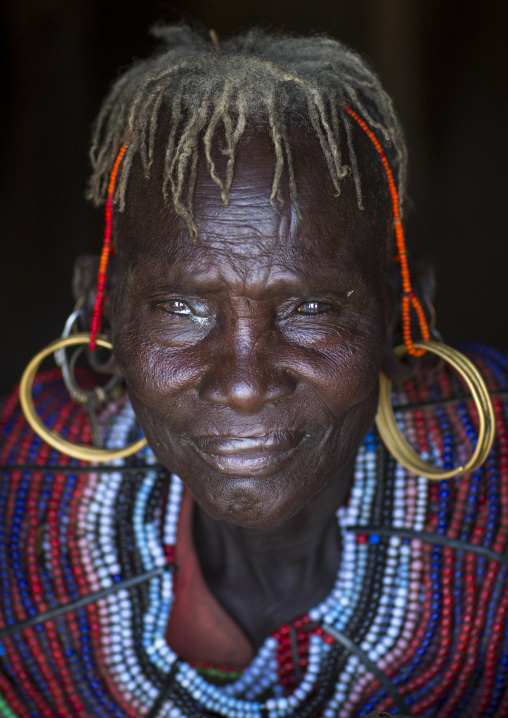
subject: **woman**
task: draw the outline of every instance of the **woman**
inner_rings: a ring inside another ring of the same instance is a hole
[[[65,333],[78,317],[85,332],[51,345],[29,367],[20,386],[25,414],[47,443],[27,428],[15,394],[4,406],[2,581],[2,660],[0,713],[5,716],[287,716],[354,716],[376,709],[422,716],[504,716],[507,710],[506,555],[507,437],[500,391],[506,388],[506,359],[492,350],[474,346],[467,350],[490,383],[494,410],[475,369],[460,355],[432,343],[423,306],[431,302],[424,289],[411,285],[400,215],[405,173],[405,147],[391,101],[360,57],[325,36],[305,39],[251,32],[222,43],[208,43],[186,28],[158,28],[162,50],[120,77],[103,106],[93,138],[91,199],[106,203],[106,232],[97,288],[91,258],[77,260],[74,289],[80,304]],[[98,333],[103,317],[115,351],[106,368],[123,375],[129,396],[118,396],[115,380],[95,390],[61,349],[90,341],[92,366],[101,369],[94,347],[111,346]],[[420,454],[415,458],[390,421],[388,379],[379,406],[377,427],[401,464],[388,453],[375,426],[381,370],[397,383],[398,421]],[[40,374],[34,389],[39,421],[31,405],[31,385],[42,356],[55,353],[67,385],[88,411],[71,401],[58,373]],[[453,362],[470,383],[463,385],[435,354]],[[492,411],[496,411],[498,440],[481,469],[493,441]],[[90,443],[91,432],[99,449],[76,448]],[[406,347],[393,356],[401,334]],[[107,272],[112,243],[117,253]]]

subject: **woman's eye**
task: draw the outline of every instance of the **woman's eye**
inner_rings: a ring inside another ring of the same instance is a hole
[[[297,309],[297,313],[308,315],[314,315],[326,312],[331,308],[330,304],[324,302],[314,301],[307,301],[299,305]]]
[[[193,313],[189,306],[185,302],[178,300],[169,300],[165,302],[162,302],[159,306],[169,313],[178,315],[189,316],[193,314]]]
[[[202,316],[206,312],[205,308],[200,306],[196,309],[192,309],[186,302],[175,299],[171,299],[160,303],[157,306],[163,309],[167,313],[176,316],[186,317],[193,322],[202,326],[210,326],[212,319],[210,316]]]

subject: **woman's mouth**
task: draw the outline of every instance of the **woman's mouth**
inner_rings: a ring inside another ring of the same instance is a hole
[[[284,431],[257,435],[243,436],[214,435],[189,438],[198,455],[206,462],[208,466],[219,473],[238,477],[267,476],[279,470],[282,464],[288,460],[307,435],[298,431]]]

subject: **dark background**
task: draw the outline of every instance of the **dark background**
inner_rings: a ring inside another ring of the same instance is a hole
[[[410,155],[409,190],[413,207],[406,213],[409,248],[414,254],[429,253],[435,258],[438,282],[437,325],[447,342],[470,338],[507,348],[507,276],[508,144],[508,1],[497,0],[277,0],[4,0],[0,42],[0,243],[1,366],[0,393],[8,391],[31,356],[60,333],[73,304],[70,289],[73,258],[81,252],[99,253],[102,239],[102,214],[88,206],[83,195],[88,171],[87,148],[91,123],[114,76],[134,58],[149,54],[154,45],[146,30],[156,20],[192,19],[216,30],[220,37],[255,24],[305,33],[311,30],[326,31],[353,46],[371,60],[394,99],[406,129]]]

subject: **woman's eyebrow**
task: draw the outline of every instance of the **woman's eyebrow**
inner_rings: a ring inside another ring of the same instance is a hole
[[[303,298],[308,297],[347,300],[351,295],[360,296],[359,287],[355,284],[353,290],[351,282],[343,286],[331,286],[327,283],[318,285],[314,283],[304,284],[295,284],[284,281],[278,281],[272,284],[252,286],[242,285],[242,291],[238,292],[226,282],[218,281],[200,281],[190,277],[188,281],[165,282],[151,285],[147,283],[142,287],[133,287],[131,294],[144,297],[168,295],[191,296],[204,299],[223,295],[231,289],[233,294],[243,294],[259,301],[265,301],[277,298],[288,299],[292,297]]]
[[[283,262],[267,261],[266,265],[242,266],[225,258],[218,266],[207,265],[206,259],[188,259],[182,257],[173,262],[158,264],[141,262],[131,269],[127,283],[129,291],[136,295],[175,293],[199,296],[219,294],[230,291],[262,296],[263,300],[278,296],[298,296],[323,295],[336,296],[342,299],[353,289],[358,293],[366,284],[360,273],[354,271],[340,272],[335,262],[330,262],[323,266],[304,269],[297,263],[289,266]]]

